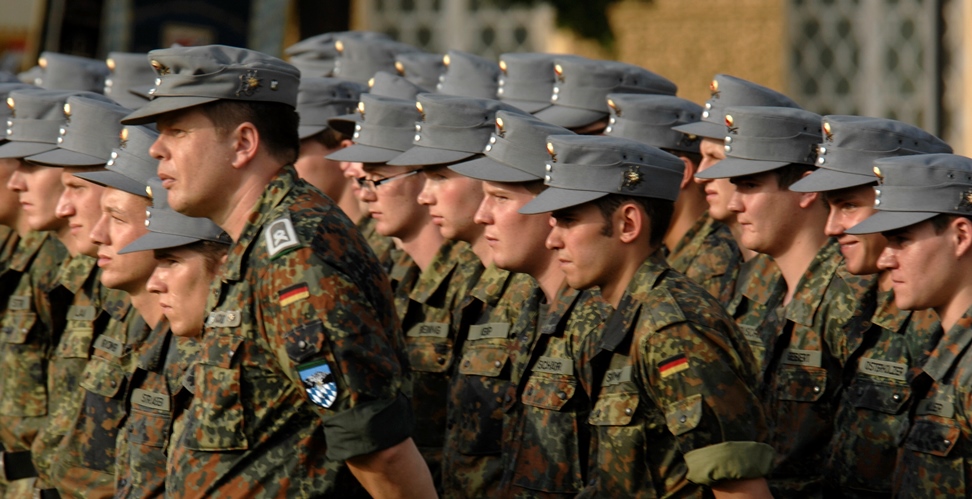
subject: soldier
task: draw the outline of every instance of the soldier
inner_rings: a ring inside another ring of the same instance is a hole
[[[925,131],[894,120],[853,116],[824,116],[822,126],[824,134],[818,148],[818,170],[791,185],[790,190],[796,192],[821,192],[830,207],[826,235],[837,239],[845,262],[840,272],[859,276],[865,293],[861,298],[863,314],[853,320],[863,322],[863,326],[849,325],[849,330],[857,329],[861,334],[847,336],[840,350],[844,368],[841,395],[835,418],[835,428],[826,486],[826,496],[859,497],[891,496],[891,484],[886,478],[895,475],[895,460],[898,435],[907,427],[909,408],[913,402],[908,384],[938,340],[940,332],[936,317],[928,310],[912,312],[896,308],[889,272],[878,270],[878,258],[888,242],[881,234],[850,235],[846,231],[874,213],[876,179],[871,171],[873,162],[879,158],[925,153],[951,153],[951,147]]]
[[[902,310],[933,309],[939,317],[944,334],[911,383],[913,399],[909,426],[902,429],[893,489],[895,497],[968,497],[970,464],[969,437],[972,432],[970,420],[970,401],[967,392],[970,382],[969,332],[972,327],[972,302],[969,292],[971,282],[972,214],[972,159],[946,153],[885,158],[874,161],[872,170],[878,179],[875,202],[877,213],[846,231],[851,234],[883,233],[888,242],[879,259],[879,268],[890,273],[896,306]]]
[[[777,496],[820,497],[838,398],[842,377],[841,349],[846,337],[862,333],[857,327],[846,327],[851,318],[859,315],[863,291],[856,280],[838,272],[842,260],[836,243],[824,233],[828,212],[820,194],[792,192],[789,186],[816,169],[821,116],[799,109],[780,107],[730,107],[724,112],[728,133],[725,139],[726,158],[696,176],[703,178],[730,178],[736,189],[728,205],[742,226],[741,245],[771,257],[780,269],[780,277],[753,274],[743,288],[751,286],[767,290],[768,300],[762,304],[743,297],[734,316],[751,346],[762,383],[760,395],[770,419],[770,444],[777,450],[777,457],[769,485]]]
[[[199,350],[198,337],[202,331],[210,283],[217,277],[217,270],[224,259],[230,240],[222,230],[208,219],[185,217],[168,208],[166,192],[158,178],[148,180],[148,188],[153,194],[153,206],[149,208],[146,223],[148,232],[121,250],[118,254],[154,250],[156,266],[145,288],[150,292],[156,294],[168,327],[157,327],[145,342],[132,377],[128,412],[117,445],[116,498],[128,497],[139,498],[163,496],[165,492],[166,458],[181,429],[187,395],[184,386],[191,365],[197,359]]]
[[[567,128],[579,134],[597,135],[603,132],[608,124],[609,110],[606,99],[608,93],[647,93],[667,95],[675,95],[678,87],[666,78],[639,67],[628,64],[612,61],[593,60],[574,56],[559,56],[554,59],[554,70],[556,78],[550,100],[551,106],[536,112],[537,117],[550,123]]]
[[[34,485],[44,493],[55,493],[51,472],[51,463],[60,443],[76,419],[84,399],[84,391],[75,388],[80,385],[93,342],[105,329],[110,315],[102,309],[103,294],[107,291],[101,285],[97,262],[97,247],[89,237],[101,214],[100,198],[104,188],[73,176],[74,173],[103,170],[113,146],[117,145],[122,127],[118,121],[131,110],[98,98],[71,96],[64,105],[64,114],[69,120],[59,138],[57,149],[26,157],[29,163],[48,167],[49,174],[58,174],[61,193],[56,205],[56,214],[70,230],[69,256],[63,263],[55,285],[48,292],[53,299],[69,301],[64,331],[59,337],[55,337],[48,365],[49,418],[30,449],[40,478]]]
[[[179,438],[168,457],[166,492],[186,497],[251,493],[272,496],[352,496],[364,494],[351,474],[373,495],[435,496],[430,476],[410,436],[413,431],[403,344],[386,276],[354,226],[327,198],[297,179],[292,164],[298,149],[296,102],[298,70],[282,61],[250,50],[219,46],[160,49],[149,54],[160,80],[151,102],[122,121],[130,124],[156,121],[161,134],[151,149],[171,207],[181,214],[211,218],[233,239],[221,276],[210,295],[208,316],[190,389],[194,394]]]
[[[499,497],[502,489],[504,447],[512,447],[514,442],[504,439],[504,415],[516,398],[512,376],[518,341],[530,342],[534,337],[535,324],[519,320],[522,310],[539,291],[539,285],[554,295],[562,285],[563,280],[551,253],[543,247],[549,229],[548,216],[519,215],[516,211],[543,189],[542,182],[546,137],[555,134],[570,134],[568,130],[542,122],[530,116],[501,110],[496,113],[496,127],[482,157],[449,166],[450,170],[483,182],[484,197],[473,220],[484,226],[483,235],[490,247],[493,264],[488,267],[461,306],[461,324],[458,336],[461,345],[456,370],[450,381],[444,466],[445,494],[454,497]],[[565,433],[562,437],[567,440],[585,435]]]
[[[555,221],[546,245],[555,250],[568,284],[577,290],[598,286],[604,299],[616,309],[599,340],[591,343],[595,403],[590,421],[596,430],[591,481],[581,496],[601,497],[607,494],[667,496],[704,494],[708,486],[716,497],[743,492],[753,497],[770,497],[764,478],[772,462],[772,449],[758,441],[763,429],[763,415],[751,388],[755,381],[746,358],[735,350],[737,333],[731,319],[714,298],[689,279],[670,269],[659,251],[683,174],[683,161],[656,148],[625,139],[561,136],[548,137],[550,156],[546,190],[520,212],[552,212]]]
[[[672,268],[697,282],[724,305],[731,301],[742,260],[742,255],[727,226],[709,216],[703,190],[693,179],[700,161],[698,136],[676,131],[673,127],[696,122],[703,111],[701,107],[689,101],[671,96],[631,94],[608,94],[608,103],[611,113],[605,135],[632,139],[661,149],[681,158],[685,167],[679,194],[675,202],[673,217],[664,239],[664,249],[668,252],[667,259]]]

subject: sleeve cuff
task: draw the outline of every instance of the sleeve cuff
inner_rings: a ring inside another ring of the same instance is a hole
[[[395,399],[373,401],[361,403],[350,409],[324,419],[324,430],[327,441],[327,459],[343,461],[353,457],[372,453],[391,447],[410,437],[415,426],[410,401],[400,391]]]
[[[772,467],[775,451],[768,445],[756,442],[740,442],[725,442],[690,451],[683,456],[687,467],[687,479],[694,483],[709,486],[722,481],[758,478],[768,475]]]

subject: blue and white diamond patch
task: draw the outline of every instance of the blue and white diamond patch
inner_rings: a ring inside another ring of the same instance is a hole
[[[336,383],[330,367],[324,360],[321,360],[298,366],[297,369],[310,400],[315,404],[325,408],[330,408],[336,399],[338,392]]]

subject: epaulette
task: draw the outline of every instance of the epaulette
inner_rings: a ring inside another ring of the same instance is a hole
[[[646,317],[651,323],[652,331],[657,331],[671,325],[686,321],[687,320],[681,308],[669,290],[664,287],[656,287],[649,292],[647,301],[650,305],[645,307]]]

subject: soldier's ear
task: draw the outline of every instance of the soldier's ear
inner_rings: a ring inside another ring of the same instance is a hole
[[[954,216],[950,222],[951,236],[955,249],[956,258],[968,258],[972,253],[972,220],[963,216]]]
[[[621,242],[626,243],[631,243],[637,241],[639,236],[649,230],[650,223],[644,211],[633,201],[629,201],[622,204],[615,212],[612,221],[619,230],[619,237]]]
[[[258,130],[252,123],[244,121],[232,132],[232,166],[238,169],[247,165],[256,155],[259,149],[260,143],[260,136]]]
[[[680,183],[680,189],[684,190],[690,185],[694,183],[694,178],[697,168],[694,162],[685,155],[679,155],[679,157],[683,162],[684,168],[683,177]]]

